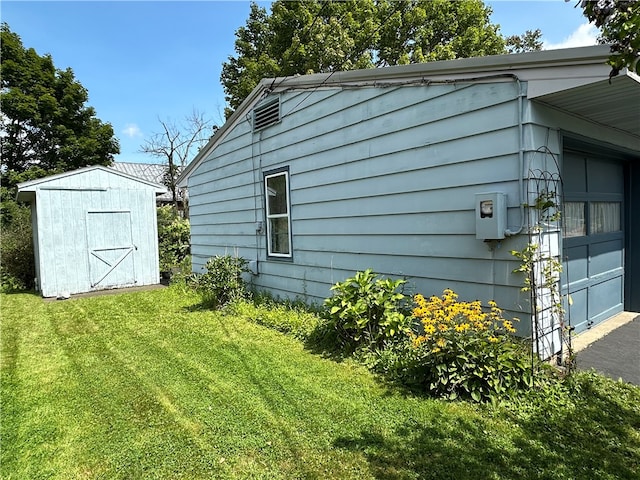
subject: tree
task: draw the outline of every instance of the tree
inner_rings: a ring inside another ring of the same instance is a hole
[[[463,0],[459,1],[441,0],[403,2],[377,2],[381,10],[380,23],[380,39],[373,47],[377,59],[376,66],[395,65],[481,56],[505,53],[505,43],[498,31],[499,27],[490,22],[491,9],[479,0]]]
[[[640,74],[640,2],[636,0],[604,0],[592,1],[582,0],[578,5],[582,8],[585,16],[598,27],[601,28],[601,43],[611,43],[611,55],[608,62],[611,67],[610,77],[616,76],[625,67]]]
[[[120,149],[110,124],[101,122],[96,116],[93,108],[85,105],[88,99],[88,91],[75,79],[72,69],[60,70],[56,68],[50,55],[39,56],[33,48],[25,49],[19,36],[11,31],[8,24],[2,23],[0,30],[0,78],[0,207],[0,225],[1,229],[0,250],[0,288],[32,287],[35,276],[30,214],[29,208],[16,203],[15,199],[17,183],[89,165],[109,165]]]
[[[175,208],[178,208],[179,193],[177,186],[177,180],[183,168],[187,166],[193,154],[207,142],[216,128],[211,121],[205,118],[204,114],[194,109],[190,115],[186,116],[183,124],[179,126],[171,121],[158,119],[163,130],[159,133],[154,133],[141,147],[141,151],[162,159],[166,164],[164,183],[170,190]]]
[[[95,164],[108,165],[113,161],[113,155],[119,152],[119,145],[110,124],[101,122],[96,116],[93,108],[85,105],[88,99],[88,91],[75,79],[72,69],[60,70],[56,68],[50,55],[39,56],[33,48],[26,49],[18,35],[12,32],[7,23],[1,25],[1,58],[0,125],[1,175],[4,186],[14,186],[16,182],[35,176],[42,176]]]
[[[541,39],[542,35],[540,28],[534,31],[528,30],[524,33],[526,34],[509,36],[505,40],[509,53],[522,53],[542,50],[543,44]]]
[[[253,2],[247,24],[236,31],[235,56],[230,56],[223,65],[221,79],[229,107],[224,111],[227,117],[237,108],[262,78],[378,67],[456,58],[505,53],[505,44],[497,25],[490,24],[491,9],[479,0],[425,0],[397,1],[387,0],[313,1],[291,1],[277,0],[271,4],[271,14]]]

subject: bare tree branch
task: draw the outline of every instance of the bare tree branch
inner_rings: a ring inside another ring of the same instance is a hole
[[[174,206],[178,208],[179,194],[177,190],[177,179],[180,173],[188,164],[198,151],[209,139],[215,130],[215,125],[201,112],[194,108],[190,114],[185,117],[181,125],[177,125],[170,120],[163,120],[158,117],[162,132],[154,134],[141,145],[140,151],[162,159],[166,166],[164,183],[171,190]]]

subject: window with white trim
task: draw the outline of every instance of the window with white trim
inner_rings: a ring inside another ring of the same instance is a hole
[[[264,178],[265,199],[266,211],[267,240],[268,256],[287,258],[292,258],[291,239],[291,226],[289,192],[289,173],[288,168],[265,173]]]

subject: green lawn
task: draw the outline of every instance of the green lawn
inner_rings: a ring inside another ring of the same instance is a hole
[[[523,400],[518,406],[482,406],[461,402],[451,403],[412,396],[383,385],[364,369],[350,362],[338,363],[307,351],[301,342],[243,319],[201,309],[196,295],[174,288],[47,303],[31,294],[1,295],[1,478],[6,479],[138,479],[209,478],[464,479],[507,478],[640,479],[640,389],[589,374],[577,376],[571,395]]]

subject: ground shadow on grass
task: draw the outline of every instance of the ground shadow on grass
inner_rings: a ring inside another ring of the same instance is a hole
[[[16,289],[9,288],[2,290],[0,293],[8,295],[17,295],[17,294],[34,296],[39,297],[41,297],[40,293],[33,289],[26,290],[24,289]]]
[[[209,306],[202,302],[198,302],[191,305],[186,306],[182,308],[182,311],[189,313],[202,312],[209,311],[213,312],[214,310]]]
[[[515,417],[491,420],[482,417],[468,418],[444,412],[424,425],[410,419],[393,431],[384,433],[363,430],[359,436],[340,438],[334,443],[335,447],[364,453],[374,477],[394,480],[419,478],[425,479],[537,478],[554,479],[637,479],[640,471],[640,410],[623,405],[638,405],[640,390],[622,385],[614,386],[611,392],[604,390],[602,380],[590,380],[576,387],[574,408],[551,410],[524,420]],[[617,399],[626,396],[625,402]]]

